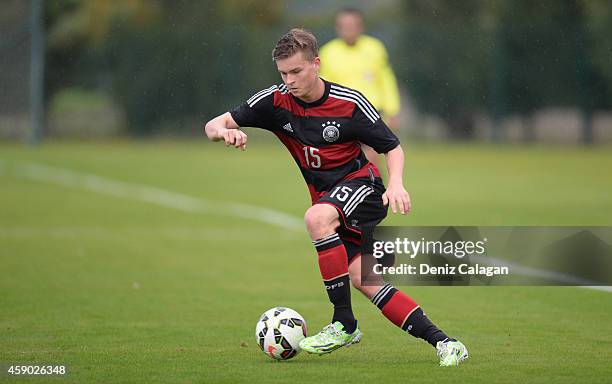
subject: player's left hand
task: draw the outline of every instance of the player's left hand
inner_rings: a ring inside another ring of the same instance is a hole
[[[382,196],[384,206],[385,205],[390,205],[393,213],[396,214],[399,207],[399,212],[403,215],[409,213],[411,210],[411,201],[410,196],[403,186],[404,185],[399,184],[397,185],[393,184],[389,184],[388,188]]]

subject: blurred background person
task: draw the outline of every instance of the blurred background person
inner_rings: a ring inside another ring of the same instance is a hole
[[[365,28],[364,14],[356,8],[343,8],[336,13],[335,26],[338,37],[325,44],[320,51],[321,64],[320,75],[324,79],[356,89],[363,93],[379,112],[383,119],[392,130],[398,130],[398,114],[400,110],[400,98],[396,78],[389,63],[386,48],[380,40],[364,34]],[[376,164],[378,156],[374,150],[364,145],[364,151],[369,161]]]

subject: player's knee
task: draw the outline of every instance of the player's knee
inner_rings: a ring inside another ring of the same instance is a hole
[[[306,211],[304,219],[307,229],[313,239],[316,239],[334,232],[339,223],[338,220],[338,215],[334,207],[324,204],[315,204]]]

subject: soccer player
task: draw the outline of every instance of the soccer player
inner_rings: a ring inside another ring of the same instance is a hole
[[[423,339],[436,348],[442,366],[457,365],[469,355],[463,343],[449,337],[432,323],[415,301],[389,284],[374,286],[361,284],[360,246],[362,239],[362,229],[373,227],[385,218],[389,204],[394,213],[407,214],[411,208],[410,198],[403,185],[403,171],[404,155],[398,139],[385,124],[376,110],[361,93],[349,88],[322,80],[318,75],[320,61],[317,41],[314,35],[302,29],[292,29],[279,40],[273,51],[273,59],[284,83],[257,92],[243,104],[209,121],[204,128],[209,139],[246,150],[248,136],[238,127],[258,127],[273,132],[289,151],[304,176],[313,204],[305,213],[305,224],[318,255],[319,268],[330,300],[334,309],[331,323],[317,334],[303,339],[299,346],[309,353],[324,354],[359,342],[362,336],[352,310],[349,281],[373,302],[391,322],[412,335]],[[361,148],[361,143],[365,143],[378,152],[385,154],[389,177],[388,187],[385,189],[376,166],[367,160]]]
[[[364,14],[356,8],[343,8],[336,14],[335,27],[338,38],[332,40],[321,47],[320,53],[321,65],[320,76],[324,79],[358,90],[367,98],[382,116],[384,120],[392,130],[397,129],[398,121],[397,115],[400,110],[400,98],[396,79],[388,60],[387,52],[384,45],[380,40],[364,34],[365,29]],[[378,156],[370,146],[364,146],[364,152],[370,162],[377,163]]]

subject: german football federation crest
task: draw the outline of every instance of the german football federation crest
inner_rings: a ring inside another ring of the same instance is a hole
[[[329,122],[331,121],[327,121],[327,122],[322,124],[323,128],[324,127],[322,135],[324,139],[328,142],[333,142],[337,140],[338,140],[340,134],[339,130],[340,124],[335,122],[336,121]]]

